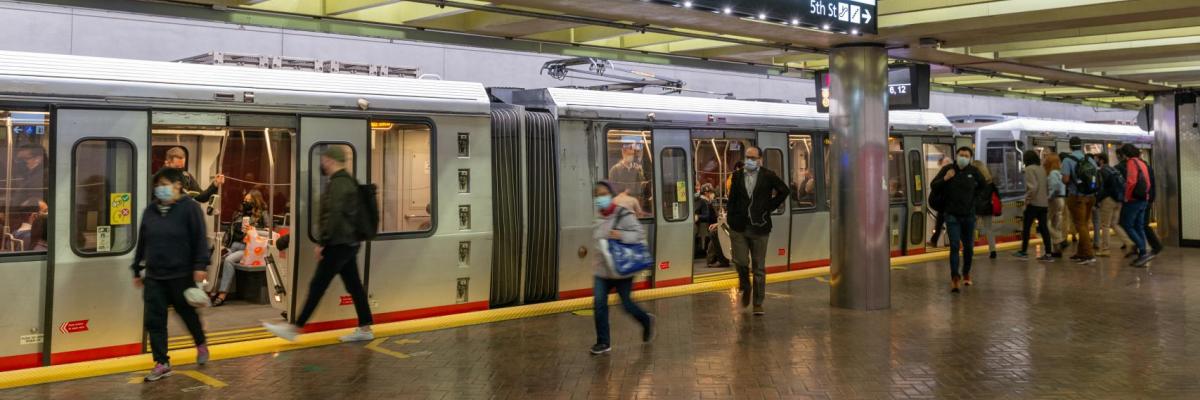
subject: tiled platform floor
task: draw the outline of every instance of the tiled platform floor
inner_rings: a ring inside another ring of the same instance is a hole
[[[999,260],[977,259],[976,286],[959,295],[948,294],[946,262],[935,262],[893,271],[893,309],[876,313],[830,309],[826,284],[816,278],[768,286],[767,316],[755,318],[736,306],[733,292],[705,293],[644,304],[659,316],[660,336],[650,346],[639,343],[640,333],[630,318],[614,313],[614,350],[610,355],[592,356],[585,351],[595,340],[589,315],[563,314],[391,338],[379,346],[392,354],[368,349],[362,342],[213,362],[206,367],[184,366],[179,370],[197,370],[227,385],[217,388],[180,374],[152,384],[131,384],[129,374],[0,391],[2,399],[402,399],[567,399],[622,398],[702,399],[713,398],[911,398],[1200,399],[1200,270],[1200,250],[1167,250],[1148,270],[1123,267],[1113,258],[1091,266],[1016,260],[1004,253]]]

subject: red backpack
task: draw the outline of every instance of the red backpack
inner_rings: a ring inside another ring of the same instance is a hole
[[[998,217],[1002,215],[1003,204],[997,192],[993,190],[990,197],[991,199],[992,215]]]

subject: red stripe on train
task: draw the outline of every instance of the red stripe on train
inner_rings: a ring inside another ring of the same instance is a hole
[[[692,277],[683,277],[685,278],[674,279],[655,282],[655,287],[659,288],[677,286],[685,285],[693,283]]]
[[[42,353],[25,354],[21,355],[0,357],[0,371],[5,371],[29,368],[38,367],[41,365],[41,361]]]
[[[373,319],[376,324],[433,317],[476,311],[488,310],[489,306],[489,301],[479,301],[467,303],[408,310],[392,312],[373,314]],[[311,323],[305,326],[304,331],[308,333],[354,327],[357,325],[357,318]]]
[[[113,346],[91,349],[80,350],[51,354],[51,364],[54,365],[71,363],[135,355],[142,353],[142,343],[134,343],[130,344]]]
[[[829,266],[832,262],[828,259],[823,259],[819,260],[814,260],[796,263],[792,263],[789,265],[789,269],[794,271],[797,270],[801,270]]]

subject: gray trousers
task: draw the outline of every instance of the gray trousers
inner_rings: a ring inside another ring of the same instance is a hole
[[[748,231],[744,232],[738,232],[730,231],[731,246],[733,261],[739,277],[739,290],[753,294],[753,305],[762,305],[765,298],[766,272],[765,267],[765,256],[769,235],[757,235]],[[753,275],[753,286],[751,291],[751,264]]]

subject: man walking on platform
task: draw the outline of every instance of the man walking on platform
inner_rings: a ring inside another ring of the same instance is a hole
[[[754,315],[761,315],[765,313],[763,307],[766,279],[765,260],[766,248],[772,227],[770,214],[784,203],[790,195],[790,190],[786,184],[775,172],[761,166],[762,161],[760,148],[751,146],[746,149],[744,167],[732,175],[727,208],[727,218],[731,233],[733,263],[738,273],[742,307],[748,307],[753,294]],[[752,261],[753,287],[750,279]]]
[[[1093,252],[1091,236],[1092,231],[1089,225],[1092,221],[1092,215],[1096,202],[1096,193],[1100,190],[1099,168],[1091,158],[1086,156],[1082,150],[1082,140],[1078,137],[1071,137],[1069,141],[1071,152],[1067,157],[1062,160],[1062,175],[1067,187],[1067,205],[1076,235],[1077,247],[1076,254],[1071,258],[1081,264],[1090,264],[1096,261]]]
[[[360,197],[357,180],[346,171],[347,154],[341,147],[334,145],[327,148],[321,155],[321,170],[324,175],[329,176],[328,187],[321,197],[319,217],[319,246],[315,249],[318,265],[310,286],[305,303],[294,325],[264,323],[264,327],[273,334],[290,341],[295,339],[316,308],[334,276],[340,276],[347,291],[352,298],[358,320],[358,327],[353,333],[340,337],[343,342],[370,340],[375,339],[371,327],[373,321],[366,293],[359,276],[357,265],[357,256],[364,227],[357,226],[361,213],[367,212]]]

